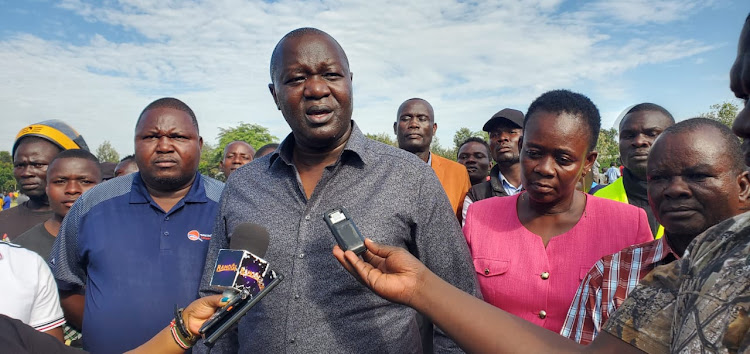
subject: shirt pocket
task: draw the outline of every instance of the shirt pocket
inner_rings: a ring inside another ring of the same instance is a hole
[[[510,260],[503,260],[483,258],[475,258],[473,261],[476,273],[484,277],[491,277],[501,275],[507,272],[510,267]]]

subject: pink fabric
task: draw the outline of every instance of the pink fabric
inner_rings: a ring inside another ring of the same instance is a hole
[[[545,249],[541,238],[527,230],[519,221],[515,204],[522,193],[514,196],[489,198],[472,203],[469,207],[463,231],[470,248],[476,272],[484,300],[493,305],[549,330],[559,333],[580,282],[594,264],[603,256],[615,253],[628,246],[653,240],[646,214],[642,209],[626,204],[588,195],[585,211],[578,223],[569,231],[551,239]],[[540,310],[546,311],[546,318],[540,318]],[[544,272],[549,274],[548,279],[541,279]]]

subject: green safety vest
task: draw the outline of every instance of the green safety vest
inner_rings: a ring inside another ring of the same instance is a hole
[[[622,176],[607,186],[602,188],[594,193],[594,196],[617,201],[619,202],[628,203],[627,195],[625,191]],[[662,237],[664,233],[664,229],[662,225],[659,225],[655,238],[658,239]]]

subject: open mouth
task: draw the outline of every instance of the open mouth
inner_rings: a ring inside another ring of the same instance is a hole
[[[328,122],[331,118],[333,114],[333,110],[329,107],[325,106],[312,106],[306,110],[306,118],[313,123],[318,124],[323,124]]]

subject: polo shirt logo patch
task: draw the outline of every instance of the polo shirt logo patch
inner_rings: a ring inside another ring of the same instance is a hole
[[[192,241],[196,241],[200,240],[201,242],[204,240],[210,240],[212,236],[211,234],[204,234],[200,233],[196,230],[192,230],[187,233],[187,238]]]
[[[200,235],[198,231],[196,230],[192,230],[187,233],[187,238],[192,241],[196,241],[200,239]]]

